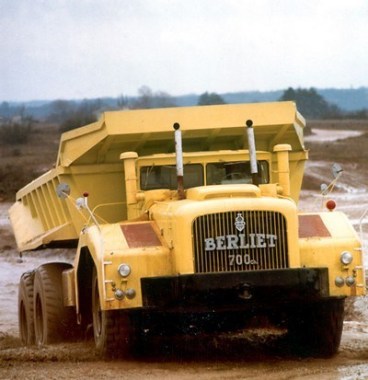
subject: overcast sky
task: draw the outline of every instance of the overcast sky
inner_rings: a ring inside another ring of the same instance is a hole
[[[7,100],[67,99],[127,95],[137,95],[138,89],[144,85],[155,91],[164,91],[173,96],[191,93],[216,92],[220,93],[242,91],[284,89],[288,87],[345,88],[368,86],[368,0],[104,0],[0,0],[0,101]]]

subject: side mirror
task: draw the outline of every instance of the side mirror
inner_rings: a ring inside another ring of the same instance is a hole
[[[76,199],[76,206],[79,210],[83,209],[87,209],[87,207],[86,198],[82,197],[80,197]]]
[[[66,199],[70,194],[71,190],[70,191],[70,186],[66,183],[61,183],[57,186],[56,190],[57,196],[62,199]]]
[[[343,171],[342,167],[340,167],[342,166],[336,163],[335,162],[332,166],[332,172],[335,179],[336,179],[340,176]]]
[[[342,173],[344,171],[343,170],[340,164],[334,163],[332,166],[332,173],[334,178],[329,185],[322,183],[320,189],[321,187],[321,192],[322,196],[326,196],[330,193],[331,193],[338,179]]]

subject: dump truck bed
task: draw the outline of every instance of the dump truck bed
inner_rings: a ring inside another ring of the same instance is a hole
[[[172,153],[175,149],[172,125],[179,122],[182,132],[183,148],[184,152],[211,151],[225,149],[247,149],[247,141],[244,137],[245,120],[252,119],[257,146],[257,150],[272,151],[274,145],[281,143],[290,144],[294,152],[304,152],[303,135],[304,119],[297,111],[294,102],[276,102],[269,103],[209,106],[104,112],[98,122],[64,133],[61,137],[56,167],[30,183],[16,193],[16,203],[8,210],[19,250],[23,251],[51,244],[59,245],[76,242],[81,229],[86,222],[85,216],[74,207],[72,198],[67,201],[57,198],[56,187],[63,182],[67,183],[71,190],[71,197],[78,197],[85,192],[89,192],[89,203],[91,208],[98,207],[102,221],[115,222],[126,218],[124,174],[120,154],[127,151],[135,151],[141,156],[159,153]]]

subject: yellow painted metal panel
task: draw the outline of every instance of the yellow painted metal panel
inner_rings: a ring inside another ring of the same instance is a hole
[[[310,224],[315,224],[315,227],[309,226],[309,230],[306,234],[302,234],[299,240],[301,261],[301,265],[308,267],[328,267],[329,271],[330,291],[331,295],[344,295],[348,296],[361,295],[365,293],[365,283],[363,269],[363,260],[361,246],[358,236],[345,214],[338,212],[324,212],[317,214],[301,214],[308,216],[317,218],[313,223],[313,219],[308,220]],[[357,283],[353,286],[349,286],[345,285],[341,287],[335,286],[335,278],[339,276],[345,279],[349,276],[355,277]],[[343,251],[349,251],[353,256],[353,262],[349,265],[341,265],[340,256]]]
[[[290,255],[289,260],[289,267],[300,267],[299,250],[298,242],[295,238],[297,234],[296,206],[294,202],[290,200],[267,197],[255,198],[246,198],[228,197],[208,200],[185,200],[178,202],[163,202],[157,203],[152,206],[150,211],[154,216],[157,224],[164,234],[164,239],[168,242],[169,246],[173,251],[173,265],[176,272],[180,274],[194,273],[193,251],[192,244],[192,221],[199,215],[204,215],[231,211],[248,210],[270,210],[277,211],[285,215],[288,222],[287,228],[288,242],[287,242]],[[224,193],[226,186],[217,186],[219,194]],[[240,189],[243,186],[238,185]]]
[[[269,103],[167,108],[163,109],[135,110],[105,112],[99,121],[88,126],[63,134],[60,144],[59,154],[57,164],[66,167],[76,162],[87,164],[102,162],[118,162],[120,153],[134,150],[140,155],[144,155],[156,153],[165,153],[174,151],[173,131],[172,127],[175,122],[180,123],[183,136],[184,151],[193,151],[247,148],[247,142],[244,138],[244,127],[247,119],[252,119],[254,127],[258,150],[272,150],[273,146],[279,143],[289,143],[294,151],[304,151],[303,137],[304,119],[297,111],[294,102],[275,102]]]

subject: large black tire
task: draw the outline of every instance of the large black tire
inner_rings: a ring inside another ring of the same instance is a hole
[[[27,272],[23,273],[20,279],[18,297],[18,311],[19,331],[21,343],[26,346],[31,345],[35,343],[34,320],[34,302],[33,298],[34,290],[34,272]]]
[[[138,314],[134,312],[135,319],[133,313],[125,310],[101,310],[100,301],[100,296],[98,286],[98,280],[95,267],[92,278],[92,305],[93,327],[94,337],[97,354],[102,357],[109,358],[124,357],[136,354],[139,344],[139,329]]]
[[[303,356],[307,356],[330,357],[336,354],[340,344],[343,327],[344,313],[344,298],[334,298],[315,303],[305,306],[299,306],[298,311],[294,312],[292,316],[289,320],[288,328],[291,341],[295,349],[295,352]]]
[[[72,266],[70,264],[62,263],[51,263],[39,267],[35,272],[34,287],[34,313],[35,341],[37,345],[43,345],[65,341],[75,336],[76,326],[76,318],[75,309],[71,307],[64,307],[63,301],[62,282],[62,272]]]

